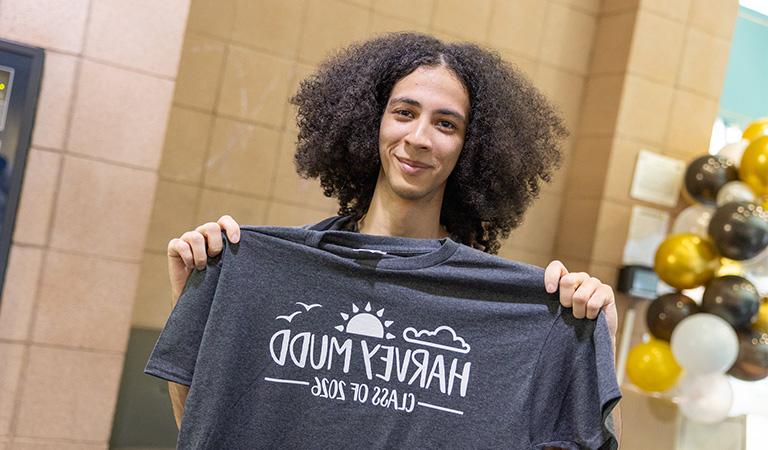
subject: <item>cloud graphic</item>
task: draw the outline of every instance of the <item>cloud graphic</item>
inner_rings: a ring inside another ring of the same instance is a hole
[[[440,326],[433,331],[425,330],[418,331],[412,327],[406,328],[403,332],[403,338],[408,342],[466,354],[470,351],[470,345],[462,338],[457,336],[455,331],[450,326]],[[448,345],[436,341],[446,342],[453,345]],[[434,338],[429,340],[426,338]]]

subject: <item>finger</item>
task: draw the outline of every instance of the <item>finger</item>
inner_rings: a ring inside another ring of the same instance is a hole
[[[565,307],[573,307],[573,295],[582,283],[589,278],[588,274],[581,272],[576,272],[572,273],[568,273],[559,279],[560,303]]]
[[[189,244],[193,255],[194,263],[195,267],[200,270],[204,269],[206,266],[207,258],[205,237],[200,232],[194,231],[189,231],[182,234],[181,239]]]
[[[240,229],[239,225],[232,217],[228,215],[224,215],[219,218],[217,222],[221,229],[225,230],[226,235],[230,242],[235,243],[239,242],[240,236]]]
[[[612,288],[609,286],[601,283],[595,290],[594,292],[587,302],[586,317],[590,319],[596,319],[600,311],[600,310],[610,305],[613,301],[613,295]]]
[[[601,284],[589,300],[587,306],[586,317],[590,319],[595,319],[599,316],[600,310],[605,310],[607,314],[615,313],[615,299],[612,287],[605,284]]]
[[[194,266],[194,261],[193,254],[190,247],[188,243],[178,238],[174,238],[169,242],[168,249],[168,255],[172,257],[179,257],[188,269],[192,269]]]
[[[196,230],[204,236],[206,240],[207,255],[211,257],[218,255],[223,250],[223,243],[221,233],[221,229],[218,223],[213,222],[209,222],[198,227]]]
[[[599,279],[593,277],[589,277],[581,283],[577,290],[574,292],[573,299],[573,314],[575,318],[583,319],[586,315],[589,301],[595,292],[602,284]]]
[[[563,264],[559,260],[551,261],[545,270],[544,280],[545,280],[546,291],[550,293],[554,293],[557,289],[560,279],[565,275],[569,273]]]

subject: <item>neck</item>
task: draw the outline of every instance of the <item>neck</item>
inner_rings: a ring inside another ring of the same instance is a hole
[[[415,199],[408,199],[396,194],[381,181],[385,177],[380,176],[369,207],[366,213],[358,223],[358,232],[366,234],[426,239],[440,239],[450,235],[439,222],[443,196],[442,188],[434,196]]]

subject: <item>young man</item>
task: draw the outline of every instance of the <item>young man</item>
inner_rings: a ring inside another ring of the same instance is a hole
[[[304,81],[292,102],[298,106],[299,140],[294,162],[303,177],[319,177],[326,195],[340,199],[340,214],[350,216],[350,230],[365,234],[435,240],[446,237],[492,255],[496,253],[502,240],[521,222],[525,209],[538,194],[541,181],[548,181],[560,158],[558,142],[566,133],[559,116],[527,80],[493,54],[469,44],[447,44],[428,36],[416,34],[392,34],[350,47],[323,63],[316,74]],[[169,268],[174,305],[194,267],[205,269],[207,257],[219,254],[223,247],[221,230],[233,244],[240,240],[240,227],[230,216],[224,216],[217,222],[204,224],[168,243]],[[617,320],[613,289],[585,273],[569,273],[559,261],[554,261],[545,269],[546,292],[559,291],[561,305],[573,308],[573,317],[594,319],[602,308],[605,312],[614,348]],[[169,382],[175,417],[180,424],[188,387]],[[617,436],[621,432],[618,406],[612,412]]]

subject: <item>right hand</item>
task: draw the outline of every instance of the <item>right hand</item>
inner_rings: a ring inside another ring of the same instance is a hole
[[[215,222],[210,222],[200,225],[192,231],[185,232],[178,238],[170,239],[167,250],[169,273],[171,286],[172,302],[174,306],[181,293],[188,277],[194,268],[201,270],[206,269],[207,258],[218,255],[223,249],[221,231],[224,230],[229,241],[233,243],[239,242],[240,236],[239,224],[229,215],[224,215]]]

